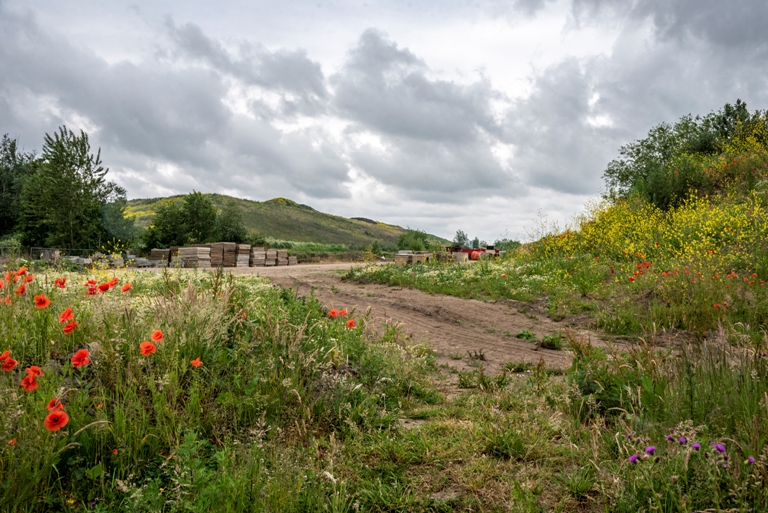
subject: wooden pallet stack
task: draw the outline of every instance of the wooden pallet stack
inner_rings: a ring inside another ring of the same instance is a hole
[[[277,251],[275,250],[266,250],[266,253],[265,266],[275,266],[277,263]]]
[[[236,263],[236,251],[237,243],[226,242],[222,243],[223,245],[223,267],[235,267]]]
[[[217,268],[223,266],[223,255],[224,247],[223,243],[214,243],[210,245],[211,247],[211,266]]]
[[[183,247],[179,248],[179,255],[181,258],[183,267],[188,268],[211,268],[211,248],[198,246],[194,246],[192,247]]]
[[[163,260],[167,262],[170,257],[170,249],[161,249],[153,248],[150,252],[150,256],[149,260]]]
[[[295,256],[289,256],[288,259],[288,265],[296,265],[298,264],[297,257]]]
[[[248,244],[237,244],[236,249],[236,267],[249,267],[250,263],[250,254],[251,246]]]
[[[258,267],[265,266],[266,256],[266,252],[264,247],[252,247],[250,253],[250,259],[249,263],[251,267]]]
[[[277,250],[277,265],[280,266],[287,266],[289,262],[288,261],[288,251],[286,250]]]

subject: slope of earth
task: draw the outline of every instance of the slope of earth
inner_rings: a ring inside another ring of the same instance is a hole
[[[386,325],[398,325],[409,343],[424,343],[436,352],[438,364],[447,366],[458,371],[472,371],[482,365],[487,373],[493,375],[500,373],[507,363],[537,364],[542,358],[547,367],[564,369],[570,365],[572,356],[567,352],[537,348],[536,344],[514,337],[522,330],[527,330],[541,338],[567,329],[566,323],[553,321],[512,301],[485,302],[441,295],[432,295],[418,290],[374,284],[364,284],[342,281],[339,274],[352,264],[333,264],[329,265],[305,265],[285,267],[231,269],[234,274],[256,273],[272,280],[275,284],[296,290],[300,296],[314,294],[327,308],[348,309],[357,318],[368,316],[367,324],[383,334]],[[589,338],[594,343],[601,344],[596,335],[584,329],[574,328],[578,336]]]
[[[360,218],[352,219],[319,212],[308,206],[283,198],[277,198],[262,202],[243,199],[217,194],[205,194],[219,210],[230,202],[234,202],[242,212],[243,219],[247,229],[275,239],[302,242],[319,242],[333,244],[344,244],[355,247],[364,247],[377,240],[383,247],[394,248],[400,235],[406,231],[402,227]],[[127,217],[133,217],[136,223],[142,226],[149,226],[158,206],[183,201],[184,195],[164,198],[134,199],[129,201],[125,212]],[[438,237],[431,237],[445,243],[450,242]]]

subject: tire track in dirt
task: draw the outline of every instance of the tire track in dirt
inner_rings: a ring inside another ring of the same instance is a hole
[[[345,308],[360,317],[370,310],[369,326],[383,334],[385,323],[399,324],[403,333],[415,343],[424,343],[436,351],[438,365],[444,364],[461,371],[474,370],[480,362],[489,374],[499,373],[506,362],[523,362],[535,364],[542,358],[548,367],[564,368],[570,365],[571,355],[566,351],[556,351],[537,348],[535,344],[513,337],[524,328],[540,337],[564,330],[566,326],[543,316],[518,311],[520,304],[512,301],[486,302],[449,296],[428,294],[418,290],[374,284],[365,284],[341,281],[340,272],[350,268],[352,264],[332,264],[328,265],[304,265],[285,267],[231,269],[234,274],[257,274],[268,278],[275,284],[293,289],[300,295],[314,294],[327,308]],[[594,343],[599,341],[594,333],[579,329],[577,335],[588,338]],[[478,355],[482,353],[485,359],[472,361],[468,354]]]

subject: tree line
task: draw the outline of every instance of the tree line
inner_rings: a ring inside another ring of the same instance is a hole
[[[52,134],[45,134],[41,155],[21,150],[17,140],[5,134],[0,141],[0,240],[12,238],[27,247],[51,247],[75,249],[101,248],[107,241],[121,241],[139,249],[219,241],[244,242],[249,236],[237,205],[233,203],[226,205],[219,213],[208,197],[197,191],[188,195],[179,203],[171,202],[160,207],[152,224],[146,229],[139,228],[125,213],[127,204],[126,189],[107,179],[108,169],[103,166],[100,148],[93,152],[87,134],[81,130],[78,134],[63,126]]]

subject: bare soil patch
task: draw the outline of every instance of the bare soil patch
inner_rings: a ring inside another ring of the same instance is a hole
[[[371,325],[375,329],[383,331],[385,323],[399,324],[404,334],[415,343],[424,343],[436,351],[438,365],[444,364],[461,371],[473,370],[482,365],[489,374],[500,373],[507,362],[524,362],[536,364],[543,358],[547,367],[564,368],[570,365],[571,357],[568,352],[537,348],[535,344],[515,337],[524,328],[540,338],[566,329],[565,323],[554,321],[513,301],[484,302],[441,295],[432,295],[418,290],[374,284],[363,284],[341,281],[340,274],[356,264],[303,265],[286,267],[230,269],[233,274],[255,274],[269,278],[275,284],[294,289],[300,295],[308,295],[312,292],[327,308],[345,308],[354,312],[353,316],[361,316],[370,310]],[[577,328],[578,335],[598,343],[598,337],[588,330]]]

